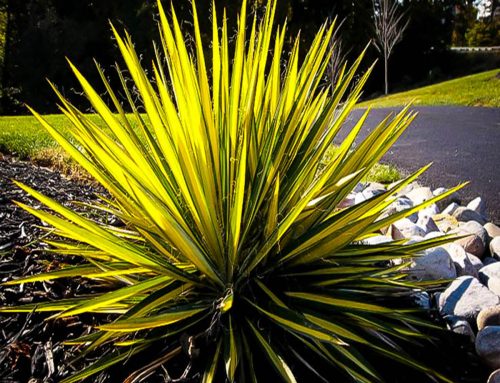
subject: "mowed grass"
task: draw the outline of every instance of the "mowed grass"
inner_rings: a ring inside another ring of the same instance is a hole
[[[405,92],[398,93],[363,102],[357,105],[360,107],[390,107],[403,106],[411,103],[414,105],[456,105],[469,106],[500,107],[500,78],[496,76],[500,73],[500,69],[496,69],[478,74],[467,76]]]
[[[86,180],[89,176],[77,165],[68,156],[38,122],[33,116],[2,116],[0,119],[0,154],[6,154],[11,155],[22,160],[29,160],[36,164],[53,168],[69,176]],[[64,115],[46,115],[45,118],[51,125],[63,131],[69,123]],[[100,119],[96,116],[91,115],[90,117],[94,123],[100,123]]]
[[[0,119],[0,152],[6,154],[11,154],[22,160],[32,159],[38,155],[41,151],[58,149],[58,145],[33,116],[2,116]],[[47,115],[43,117],[54,127],[64,130],[69,123],[64,115]],[[100,120],[97,116],[89,115],[93,122],[98,123]]]
[[[454,105],[500,107],[500,80],[497,76],[500,70],[498,69],[448,81],[433,85],[383,97],[358,104],[359,107],[381,107],[402,106],[411,102],[415,105]],[[0,153],[9,154],[24,160],[30,160],[38,164],[55,168],[67,174],[79,174],[78,168],[73,163],[49,135],[32,116],[2,116],[0,120]],[[392,165],[378,164],[370,172],[367,180],[385,183],[389,183],[401,178],[401,172]],[[45,117],[50,124],[63,130],[69,124],[64,115],[46,115]],[[101,124],[100,118],[95,115],[89,115],[93,122]]]
[[[12,155],[23,160],[29,160],[39,165],[54,168],[62,172],[67,175],[79,178],[87,178],[87,176],[66,154],[51,137],[41,126],[35,118],[31,116],[2,116],[0,119],[0,153]],[[376,164],[371,170],[365,181],[370,181],[384,183],[390,183],[402,178],[400,171],[392,165],[386,164]],[[64,130],[69,123],[64,115],[47,115],[43,117],[53,126]],[[102,122],[98,116],[94,115],[88,115],[94,123],[102,125]]]

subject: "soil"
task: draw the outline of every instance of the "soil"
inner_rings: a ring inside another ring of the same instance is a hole
[[[95,185],[73,181],[52,170],[0,155],[0,283],[16,277],[34,274],[57,267],[62,263],[76,263],[80,260],[47,253],[44,241],[50,234],[40,221],[14,204],[13,200],[36,206],[41,205],[17,187],[11,180],[15,179],[38,190],[65,205],[71,205],[75,210],[79,208],[74,202],[91,202],[97,199],[96,193],[105,193]],[[98,355],[86,357],[78,363],[70,364],[79,351],[76,346],[70,347],[62,344],[63,340],[88,334],[96,323],[113,319],[86,315],[55,320],[46,320],[50,315],[42,313],[0,314],[0,383],[48,383],[57,382],[83,366],[87,365],[111,352],[111,348],[100,349]],[[451,332],[440,340],[440,344],[431,349],[439,351],[420,350],[422,359],[428,359],[430,364],[445,368],[446,372],[457,376],[456,383],[485,383],[487,369],[481,366],[474,354],[472,345],[463,338],[454,336]],[[92,292],[94,287],[86,281],[62,279],[48,283],[27,284],[13,287],[0,286],[0,306],[60,299]],[[134,370],[134,360],[130,360],[126,365],[92,377],[92,382],[105,383],[120,382]],[[397,368],[392,364],[387,366],[387,370],[393,370],[391,382],[417,382],[411,377],[412,371]],[[168,382],[164,371],[158,370],[141,382]],[[166,352],[162,348],[156,352]],[[422,383],[426,380],[417,380]]]

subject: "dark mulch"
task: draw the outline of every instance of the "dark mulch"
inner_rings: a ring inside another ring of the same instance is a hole
[[[104,192],[97,187],[72,181],[56,172],[0,155],[0,283],[16,277],[39,273],[50,268],[56,268],[62,263],[77,263],[79,260],[46,253],[43,239],[48,235],[39,221],[14,204],[13,200],[36,206],[41,205],[17,188],[10,180],[14,179],[31,186],[63,204],[78,209],[72,202],[91,202],[97,200],[95,192]],[[88,315],[55,320],[46,320],[49,315],[41,313],[23,314],[0,314],[0,383],[46,383],[57,382],[79,368],[109,353],[111,349],[101,348],[98,355],[88,357],[73,365],[69,364],[78,353],[77,347],[64,346],[61,341],[89,333],[96,323],[112,319]],[[482,367],[475,356],[472,345],[462,338],[446,333],[437,346],[418,351],[414,355],[462,383],[483,383],[486,379],[486,368]],[[29,284],[14,287],[0,286],[0,306],[60,299],[92,292],[93,286],[82,280],[66,280]],[[134,360],[128,362],[126,368],[120,367],[91,378],[92,382],[113,383],[122,381],[134,368]],[[414,378],[412,372],[381,360],[388,373],[390,382],[426,382],[425,378]],[[155,374],[141,381],[146,382],[168,382],[160,368]],[[155,352],[165,352],[160,349]]]
[[[17,201],[40,208],[40,203],[18,188],[11,180],[16,180],[33,188],[75,210],[88,214],[88,210],[75,203],[90,203],[98,200],[97,194],[106,195],[105,190],[97,186],[68,179],[58,172],[10,157],[3,157],[0,153],[0,282],[59,268],[63,264],[76,264],[81,261],[77,258],[48,253],[44,240],[51,239],[51,235],[43,223],[13,203]],[[80,348],[63,345],[62,341],[88,334],[96,324],[112,320],[112,316],[86,314],[57,320],[49,319],[50,313],[7,314],[0,314],[0,383],[50,383],[55,382],[111,353],[112,348],[103,346],[95,353],[74,362]],[[52,301],[94,293],[98,287],[83,279],[59,279],[51,282],[25,284],[20,286],[0,286],[0,307],[51,300]],[[113,383],[122,381],[144,363],[136,358],[129,358],[125,368],[120,366],[91,377],[90,381],[98,383]],[[167,374],[162,368],[140,381],[147,382],[168,382]],[[180,376],[189,362],[180,357],[181,361],[174,366],[174,376]],[[150,351],[151,361],[168,352],[161,346]],[[103,217],[95,217],[95,219],[106,219],[108,224],[122,225],[111,216]]]
[[[70,204],[74,201],[90,202],[96,199],[95,187],[70,181],[57,172],[10,158],[2,157],[0,163],[0,281],[4,282],[16,277],[34,274],[58,267],[59,263],[76,262],[78,260],[67,259],[44,252],[43,238],[49,236],[40,221],[13,203],[13,200],[33,206],[41,205],[13,184],[12,180],[17,180],[40,191],[66,205]],[[67,364],[73,357],[71,348],[62,346],[61,342],[64,338],[79,336],[89,332],[93,318],[87,318],[86,323],[79,318],[45,321],[49,314],[29,313],[31,314],[0,314],[0,382],[54,382],[58,380],[55,376],[64,376],[69,373]],[[78,293],[84,293],[87,287],[76,281],[60,281],[9,287],[0,287],[0,306],[36,302],[44,300],[57,300],[70,297]]]

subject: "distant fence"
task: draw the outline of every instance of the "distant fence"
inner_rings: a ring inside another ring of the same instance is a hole
[[[500,54],[500,46],[494,46],[490,47],[453,47],[449,48],[453,51],[458,52],[499,52]]]

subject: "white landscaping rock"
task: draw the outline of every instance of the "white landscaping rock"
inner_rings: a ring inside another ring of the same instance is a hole
[[[448,252],[453,261],[458,276],[462,276],[467,275],[471,276],[478,277],[478,272],[475,268],[464,249],[460,246],[454,243],[450,243],[443,246]]]
[[[483,262],[476,256],[472,254],[468,253],[466,253],[476,272],[478,272],[481,268],[485,266]]]
[[[480,283],[478,279],[470,276],[461,276],[454,280],[447,288],[444,292],[439,295],[438,305],[441,316],[448,315],[454,315],[462,317],[469,321],[469,323],[473,323],[476,319],[480,311],[485,308],[495,306],[500,304],[500,298],[486,287]]]
[[[483,309],[479,314],[476,321],[478,330],[480,330],[487,326],[500,326],[500,305],[495,306]]]
[[[489,265],[493,263],[499,262],[500,261],[492,257],[484,257],[482,261],[484,265],[485,266]]]
[[[426,232],[420,227],[407,218],[403,218],[393,223],[393,224],[401,233],[405,238],[409,238],[413,236],[417,236],[421,237],[425,236]]]
[[[413,236],[409,238],[405,244],[405,245],[409,245],[424,241],[425,238],[423,237],[417,236]]]
[[[475,346],[478,356],[482,358],[490,367],[495,368],[500,368],[500,326],[487,326],[479,331],[476,338]]]
[[[356,205],[361,203],[365,201],[367,199],[363,193],[364,192],[359,192],[355,194],[354,202]]]
[[[464,223],[462,222],[459,223],[459,231],[465,233],[474,234],[480,237],[482,241],[485,248],[487,248],[487,247],[489,243],[489,238],[488,234],[486,230],[482,225],[475,221],[469,221]]]
[[[376,245],[391,242],[392,240],[392,238],[384,235],[377,235],[365,239],[361,242],[366,245]]]
[[[355,193],[353,194],[361,192],[366,188],[366,184],[362,183],[363,182],[358,182],[356,186],[354,188],[352,192],[353,193]]]
[[[381,191],[379,194],[382,192],[386,191],[386,187],[384,184],[377,182],[373,182],[373,181],[368,183],[363,191],[370,190],[379,190]]]
[[[419,188],[415,188],[406,194],[407,197],[412,201],[414,205],[417,205],[434,197],[433,193],[429,187],[417,187]]]
[[[459,223],[456,218],[455,218],[451,215],[442,213],[440,214],[434,215],[432,218],[438,227],[442,232],[447,233],[451,231],[456,229],[458,227]]]
[[[457,208],[461,206],[455,202],[454,202],[450,204],[442,211],[442,214],[447,214],[452,215]]]
[[[484,227],[488,234],[490,238],[490,240],[496,237],[500,237],[500,227],[490,222],[489,222],[485,224]]]
[[[403,196],[402,196],[396,199],[389,207],[394,207],[398,212],[404,210],[408,209],[414,206],[413,202],[407,197]]]
[[[463,335],[469,338],[472,344],[475,340],[475,334],[471,326],[467,321],[462,318],[455,316],[449,316],[445,318],[447,322],[449,330],[450,330],[457,334]]]
[[[486,223],[486,219],[474,210],[466,208],[467,207],[459,207],[454,211],[453,215],[458,221],[465,222],[472,221],[470,220],[476,221],[483,225]]]
[[[486,218],[487,216],[486,205],[484,201],[483,201],[481,197],[478,197],[468,203],[467,208],[472,210],[478,213],[483,217]]]
[[[500,369],[498,369],[496,370],[490,374],[489,379],[488,377],[487,383],[500,383]]]
[[[413,203],[412,202],[409,198],[403,196],[398,198],[390,205],[388,207],[386,210],[387,214],[390,215],[394,214],[394,213],[409,209],[413,207]],[[413,222],[415,223],[417,221],[418,217],[418,213],[414,213],[407,217],[407,218]]]
[[[404,239],[405,237],[394,225],[390,225],[390,226],[386,234],[388,236],[390,236],[393,240],[397,240]]]
[[[500,237],[496,237],[492,239],[489,246],[490,253],[492,257],[498,260],[500,260]]]
[[[450,255],[444,247],[437,247],[425,250],[422,255],[414,258],[412,263],[408,270],[410,278],[416,280],[429,280],[452,279],[457,276],[455,267]]]
[[[357,204],[364,202],[364,201],[374,197],[386,191],[383,185],[382,184],[374,183],[369,183],[361,190],[358,190],[362,187],[358,187],[354,189],[359,191],[354,192],[354,203]]]
[[[417,305],[421,308],[425,310],[430,310],[431,308],[431,299],[428,293],[424,291],[418,291],[420,292],[415,293],[412,297]]]
[[[439,229],[433,220],[430,216],[419,216],[419,218],[416,224],[416,225],[424,230],[426,234],[432,232],[439,232]]]
[[[405,196],[409,193],[414,189],[420,187],[420,186],[417,181],[415,181],[407,185],[401,190],[394,195],[399,196]],[[400,183],[400,181],[397,181],[390,184],[389,183],[388,189],[390,189]]]
[[[496,262],[485,266],[479,270],[479,280],[485,285],[492,291],[500,297],[500,262]]]
[[[367,188],[361,193],[366,197],[364,198],[369,199],[381,194],[385,192],[386,191],[385,189]]]
[[[439,214],[440,211],[436,204],[431,204],[418,212],[418,215],[419,219],[423,218],[432,217],[438,214]]]
[[[340,209],[346,208],[354,205],[355,203],[355,194],[351,193],[352,194],[347,195],[336,207]]]
[[[481,259],[484,257],[485,249],[484,244],[481,238],[478,235],[472,234],[465,237],[457,240],[454,242],[463,247],[465,251],[474,255]]]
[[[432,193],[435,197],[436,196],[440,195],[447,191],[449,189],[447,189],[443,187],[439,187],[432,191]]]
[[[444,235],[445,234],[440,231],[431,231],[427,233],[424,238],[425,240],[439,237]]]

